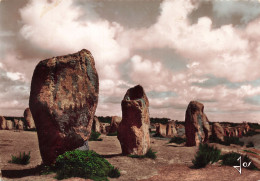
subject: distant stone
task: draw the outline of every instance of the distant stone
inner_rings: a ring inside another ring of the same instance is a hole
[[[25,124],[27,129],[34,129],[35,127],[34,121],[30,110],[29,108],[26,108],[24,112]]]
[[[227,126],[226,128],[225,126],[224,130],[224,134],[227,138],[228,137],[230,136],[230,132]]]
[[[111,127],[109,123],[108,125],[105,126],[105,132],[108,133],[109,133],[110,127]]]
[[[250,127],[248,123],[244,122],[243,125],[244,129],[246,132],[247,133],[250,129]]]
[[[0,130],[5,130],[7,126],[7,124],[6,126],[7,122],[6,119],[2,116],[0,116]]]
[[[121,145],[123,155],[131,154],[136,155],[143,155],[147,152],[150,147],[150,140],[149,129],[150,125],[149,112],[149,102],[144,90],[142,86],[138,85],[134,87],[129,89],[128,89],[121,103],[122,111],[122,120],[118,128],[118,132],[117,136]]]
[[[34,71],[31,84],[31,89],[29,105],[37,130],[39,145],[43,163],[48,165],[54,163],[57,156],[67,151],[73,150],[81,146],[89,139],[91,132],[92,124],[98,100],[99,85],[98,76],[95,66],[94,58],[88,50],[83,49],[77,53],[50,58],[39,62]]]
[[[214,138],[218,138],[219,140],[224,141],[224,138],[225,134],[224,130],[220,124],[218,123],[213,123],[212,130],[212,135]]]
[[[17,130],[23,130],[24,128],[24,124],[22,120],[14,119],[14,128]]]
[[[238,137],[238,135],[237,128],[233,127],[230,127],[229,129],[230,133],[230,137]]]
[[[185,133],[185,126],[181,124],[177,124],[176,126],[177,134],[180,138],[181,137],[185,136],[186,138]]]
[[[166,126],[166,136],[168,137],[172,137],[177,136],[177,132],[175,123],[173,122],[169,122]]]
[[[237,129],[238,133],[238,137],[241,138],[243,133],[242,130],[242,128],[238,127]]]
[[[14,119],[14,127],[17,131],[19,128],[19,120],[18,119]]]
[[[163,124],[159,123],[158,125],[157,123],[156,130],[156,135],[159,136],[166,137],[167,133],[166,135],[166,130],[167,126]]]
[[[245,129],[244,129],[242,133],[242,135],[246,135],[246,133],[247,133]]]
[[[191,101],[188,106],[186,111],[185,120],[185,127],[186,141],[186,145],[189,146],[197,146],[201,143],[205,143],[208,141],[209,135],[210,130],[209,121],[206,115],[205,113],[204,115],[204,106],[203,104],[196,101]]]
[[[235,129],[235,137],[238,137],[238,129],[237,128],[233,128]]]
[[[94,116],[92,127],[92,130],[96,132],[101,133],[101,127],[100,123],[98,119],[98,117]]]
[[[11,120],[7,120],[6,129],[8,130],[12,130],[14,126],[13,122]]]
[[[229,128],[229,137],[235,137],[235,132],[233,128]]]
[[[117,132],[118,127],[122,119],[121,117],[116,116],[112,116],[112,118],[110,126],[109,133],[113,133]]]
[[[18,128],[17,126],[18,130],[24,130],[24,124],[22,120],[19,120],[18,123]]]
[[[102,135],[103,134],[107,134],[109,130],[110,126],[110,124],[108,123],[101,123],[100,127]]]
[[[243,122],[242,124],[237,127],[241,128],[239,130],[239,134],[238,132],[239,137],[241,137],[246,134],[250,129],[250,127],[247,122]],[[242,133],[242,136],[241,135]]]

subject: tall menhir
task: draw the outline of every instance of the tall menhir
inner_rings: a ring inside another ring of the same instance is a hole
[[[205,143],[208,141],[210,132],[210,128],[209,121],[205,113],[204,112],[204,106],[202,103],[195,101],[191,101],[188,106],[186,111],[185,120],[185,126],[186,142],[186,146],[197,146],[201,143]]]
[[[142,86],[138,85],[134,87],[129,89],[128,89],[121,103],[122,111],[122,119],[117,130],[118,135],[117,136],[121,145],[123,155],[133,154],[131,155],[143,155],[147,152],[150,147],[150,140],[149,129],[150,125],[149,110],[149,102],[144,90]]]
[[[39,62],[34,71],[32,79],[29,106],[36,126],[41,154],[44,164],[50,164],[54,163],[57,156],[67,151],[75,149],[81,146],[89,139],[91,131],[92,124],[98,101],[99,84],[98,75],[95,66],[94,58],[88,50],[83,49],[77,53],[50,58]]]

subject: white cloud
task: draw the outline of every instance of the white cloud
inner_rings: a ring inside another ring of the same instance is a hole
[[[187,64],[187,68],[191,68],[196,67],[201,63],[198,62],[193,62],[189,64]]]
[[[46,7],[46,1],[31,1],[27,6],[20,10],[22,19],[23,26],[20,32],[22,36],[36,46],[44,50],[48,50],[56,52],[58,54],[64,54],[76,52],[84,48],[85,48],[91,51],[95,59],[97,67],[100,73],[101,78],[107,78],[111,73],[113,74],[109,78],[113,77],[117,78],[115,65],[123,61],[127,58],[129,53],[127,48],[125,48],[118,43],[116,39],[116,36],[118,32],[122,31],[122,27],[116,23],[111,23],[107,20],[99,19],[95,22],[88,20],[79,20],[81,16],[85,13],[79,6],[74,6],[71,0],[61,1],[57,4],[53,2],[47,5],[52,8],[47,7],[48,11],[45,11]]]
[[[18,72],[7,72],[6,74],[8,78],[9,78],[14,81],[17,80],[23,80],[21,81],[25,80],[25,76],[22,74]]]
[[[137,84],[139,84],[143,85],[146,89],[146,91],[153,90],[158,91],[167,91],[171,89],[173,73],[165,68],[162,64],[161,62],[153,62],[149,60],[145,59],[138,55],[134,55],[131,59],[131,63],[132,67],[130,75],[131,79]]]
[[[259,1],[213,1],[213,10],[219,18],[226,18],[224,19],[232,18],[232,16],[241,16],[241,23],[247,23],[251,20],[258,17],[260,13],[260,8]]]
[[[14,116],[22,115],[24,110],[28,105],[30,90],[29,83],[24,81],[22,77],[21,79],[21,74],[17,72],[16,73],[8,72],[1,68],[0,69],[0,101],[1,99],[0,108],[0,115],[10,116]]]
[[[157,23],[147,29],[142,29],[135,31],[126,31],[124,35],[121,36],[123,42],[127,44],[128,41],[130,47],[134,49],[144,49],[169,47],[177,51],[182,56],[189,59],[190,63],[186,66],[190,67],[194,61],[196,66],[195,75],[200,76],[206,74],[212,74],[218,77],[222,77],[234,82],[253,80],[260,77],[260,72],[257,70],[260,66],[260,62],[255,60],[259,58],[260,48],[257,49],[250,46],[255,45],[258,47],[257,36],[258,38],[257,27],[259,30],[259,22],[256,26],[256,22],[249,25],[248,32],[254,32],[255,39],[251,38],[253,34],[243,32],[243,30],[235,28],[231,25],[226,25],[216,29],[211,29],[212,20],[208,17],[201,17],[196,24],[191,25],[187,17],[191,11],[197,8],[189,1],[164,1],[161,6],[162,11]],[[134,42],[138,42],[139,43],[135,46]],[[232,69],[237,71],[229,71]]]

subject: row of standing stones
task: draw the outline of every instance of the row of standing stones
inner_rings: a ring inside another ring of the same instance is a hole
[[[12,129],[18,130],[22,130],[27,129],[25,130],[35,129],[35,126],[33,118],[31,112],[29,108],[26,108],[24,112],[24,118],[25,122],[19,119],[14,119],[14,121],[10,120],[6,120],[5,117],[1,116],[0,117],[0,130],[14,130]]]
[[[204,106],[202,103],[195,101],[191,101],[188,106],[186,111],[185,120],[185,125],[177,124],[173,121],[170,121],[166,124],[157,123],[152,127],[156,127],[156,134],[165,137],[172,137],[177,136],[186,137],[187,140],[186,145],[189,146],[198,146],[201,142],[205,143],[209,141],[210,136],[219,140],[224,141],[224,137],[241,137],[244,135],[250,130],[250,126],[245,122],[234,127],[232,127],[227,123],[221,124],[217,122],[210,125],[210,123],[204,111]],[[184,129],[185,135],[177,133]]]
[[[40,151],[44,165],[49,165],[54,163],[58,155],[62,154],[67,151],[76,149],[84,145],[89,138],[92,129],[102,132],[117,132],[117,136],[120,143],[123,155],[133,154],[138,155],[144,155],[150,147],[150,135],[149,130],[150,126],[149,109],[149,101],[142,86],[138,85],[132,88],[128,89],[121,103],[122,113],[122,119],[119,117],[113,117],[108,131],[107,129],[98,122],[97,117],[94,116],[98,102],[99,84],[98,74],[95,67],[94,58],[88,50],[84,49],[76,53],[67,55],[55,57],[40,61],[34,71],[31,84],[31,88],[29,104],[29,108],[25,110],[24,117],[28,122],[29,128],[34,128],[34,122],[37,130]],[[186,146],[195,146],[207,142],[211,131],[208,118],[204,113],[204,105],[196,101],[191,101],[186,111],[185,122]],[[176,132],[174,124],[169,124],[164,128],[167,128],[166,134],[172,136]],[[219,135],[219,130],[223,132],[220,125],[216,125],[213,132]],[[163,132],[162,125],[157,126],[157,132]],[[0,127],[4,121],[0,116]]]

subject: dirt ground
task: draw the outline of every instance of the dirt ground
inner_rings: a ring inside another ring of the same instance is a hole
[[[112,181],[123,180],[127,181],[136,180],[147,180],[151,181],[176,180],[188,181],[217,180],[256,181],[260,180],[260,171],[252,171],[242,168],[242,175],[233,167],[223,166],[219,164],[208,165],[206,168],[200,169],[192,169],[192,160],[197,150],[197,147],[190,147],[180,146],[173,144],[168,144],[168,139],[159,139],[151,138],[151,146],[153,150],[157,152],[157,159],[153,160],[147,158],[143,159],[132,158],[121,155],[121,148],[116,136],[108,136],[102,135],[101,137],[104,141],[95,141],[89,142],[89,148],[102,155],[113,165],[119,168],[121,175],[119,178],[115,179],[108,178]],[[28,132],[24,131],[18,132],[4,130],[0,130],[0,167],[2,171],[2,176],[1,180],[7,181],[12,180],[20,180],[24,181],[31,180],[53,181],[55,174],[45,175],[38,175],[39,167],[36,167],[41,164],[41,159],[38,144],[36,132]],[[30,164],[24,166],[8,163],[12,155],[18,156],[20,152],[31,152],[31,157]],[[235,151],[241,152],[246,148],[233,145],[229,147],[216,144],[214,145],[218,147],[224,152]],[[76,178],[66,179],[80,181],[85,179]]]

